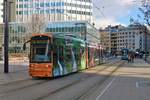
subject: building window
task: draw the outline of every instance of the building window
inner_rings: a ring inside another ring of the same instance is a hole
[[[131,32],[128,33],[131,34]]]
[[[23,4],[19,4],[19,8],[23,8]]]

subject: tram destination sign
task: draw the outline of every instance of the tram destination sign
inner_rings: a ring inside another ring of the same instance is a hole
[[[41,45],[49,43],[48,42],[48,40],[32,40],[31,44],[36,45]]]

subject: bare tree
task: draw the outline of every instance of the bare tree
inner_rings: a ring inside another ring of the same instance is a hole
[[[43,33],[46,25],[45,18],[43,15],[35,14],[33,14],[30,20],[27,25],[27,31],[29,32],[26,32],[30,34],[37,33]]]
[[[144,15],[144,19],[148,25],[149,27],[150,25],[150,0],[143,0],[141,1],[142,5],[139,9],[143,14]]]

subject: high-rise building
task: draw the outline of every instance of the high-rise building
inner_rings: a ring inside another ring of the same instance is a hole
[[[8,12],[7,10],[8,21],[10,22],[14,22],[16,18],[16,9],[15,4],[16,6],[16,0],[7,0],[8,6],[7,5]],[[0,23],[4,22],[3,21],[4,13],[4,5],[3,0],[1,0],[0,3],[1,7],[0,5]]]
[[[9,12],[8,16],[9,14],[9,20],[8,18],[9,22],[14,22],[16,18],[16,5],[15,7],[16,3],[16,0],[8,0],[8,9],[9,7],[8,12],[9,10],[8,14]]]
[[[33,16],[39,16],[48,22],[53,22],[70,21],[86,21],[91,22],[92,20],[92,0],[17,0],[16,3],[16,21],[19,22],[26,22],[31,21]]]
[[[1,0],[0,3],[0,23],[2,23],[3,19],[3,1]]]

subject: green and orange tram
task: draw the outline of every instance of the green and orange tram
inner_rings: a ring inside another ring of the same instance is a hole
[[[83,39],[81,39],[73,35],[56,34],[52,34],[48,33],[50,34],[33,34],[28,42],[30,43],[29,65],[29,72],[30,76],[35,77],[54,77],[66,75],[70,73],[76,72],[91,67],[98,65],[100,61],[99,60],[100,52],[99,43],[92,43],[87,41]],[[26,47],[26,42],[24,45],[24,50]]]

